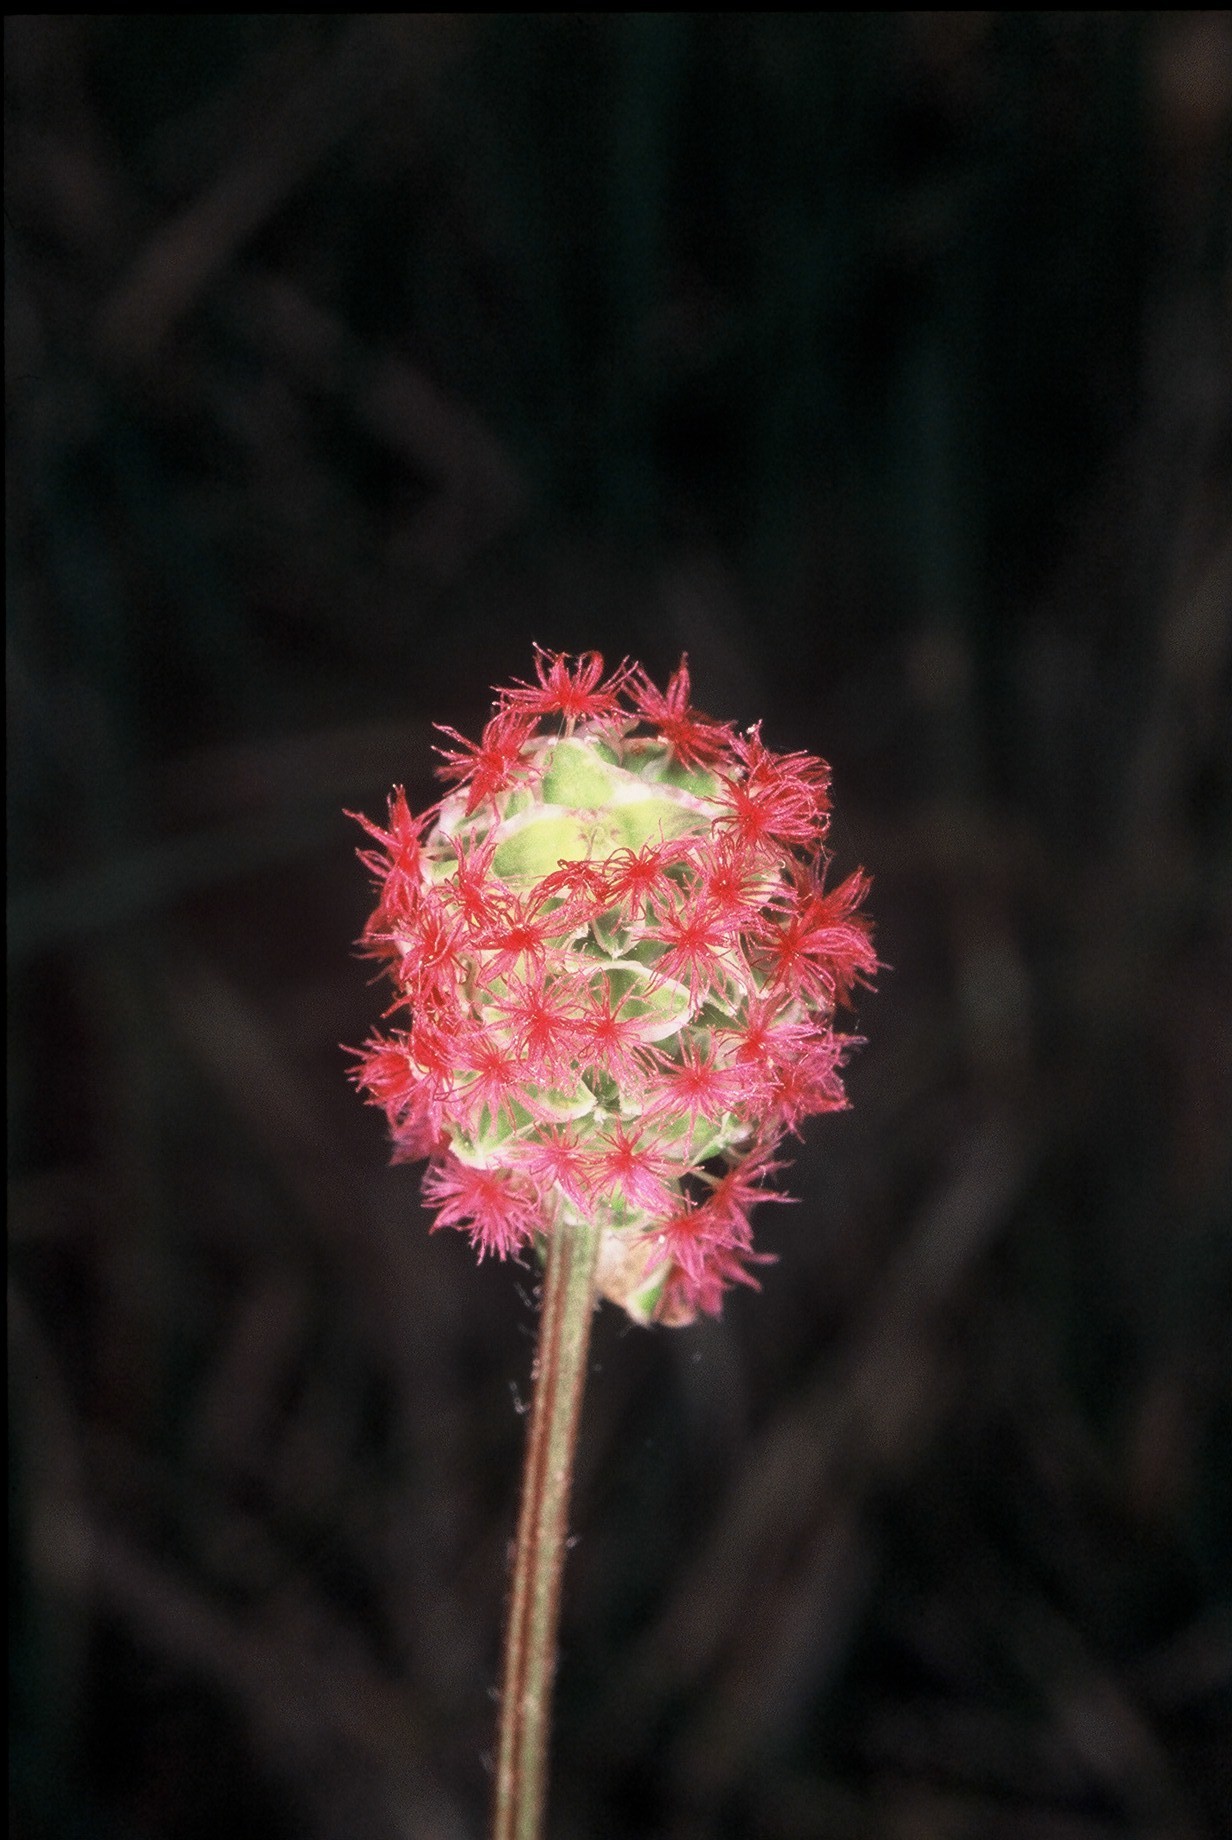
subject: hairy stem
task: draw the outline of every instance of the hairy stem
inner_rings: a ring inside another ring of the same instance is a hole
[[[534,1376],[534,1394],[523,1484],[502,1685],[493,1840],[540,1840],[545,1809],[547,1762],[561,1582],[573,1464],[590,1335],[599,1234],[597,1225],[560,1224],[549,1239]]]

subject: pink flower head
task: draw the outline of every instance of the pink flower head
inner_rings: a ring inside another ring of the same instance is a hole
[[[430,1158],[423,1191],[439,1225],[464,1227],[481,1255],[514,1256],[574,1218],[601,1222],[600,1287],[639,1321],[683,1322],[717,1309],[732,1283],[756,1283],[750,1212],[780,1168],[775,1148],[809,1116],[843,1107],[842,1061],[854,1038],[836,1032],[835,1013],[878,968],[862,906],[869,885],[862,873],[825,888],[829,769],[809,755],[772,753],[756,728],[743,735],[692,708],[685,661],[661,692],[638,665],[607,675],[597,652],[574,658],[537,650],[534,681],[504,690],[479,743],[448,730],[440,774],[452,786],[438,806],[416,818],[396,791],[384,826],[360,819],[376,846],[360,853],[378,888],[362,945],[389,968],[400,1027],[374,1037],[358,1055],[357,1085],[386,1114],[397,1160]]]

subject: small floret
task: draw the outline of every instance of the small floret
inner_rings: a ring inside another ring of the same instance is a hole
[[[413,913],[422,895],[423,871],[422,839],[428,817],[414,818],[410,812],[404,790],[396,786],[389,796],[387,826],[379,826],[361,814],[346,813],[365,828],[381,847],[376,850],[359,852],[359,859],[376,879],[380,892],[378,905],[365,930],[365,943],[388,937],[395,928]]]
[[[631,678],[631,693],[639,715],[656,728],[682,767],[705,768],[719,761],[732,744],[733,734],[730,724],[715,721],[690,707],[689,699],[691,687],[687,659],[682,657],[680,665],[668,682],[666,692],[660,692],[640,666],[634,668]]]
[[[650,1063],[651,1051],[645,1020],[627,1012],[626,1005],[632,1000],[636,986],[632,986],[614,1001],[611,978],[601,973],[588,987],[587,1002],[576,1024],[577,1055],[582,1070],[610,1080],[617,1090],[629,1096],[639,1095],[644,1088]]]
[[[383,956],[393,956],[397,964],[397,979],[405,995],[415,1007],[444,1000],[465,970],[465,940],[459,920],[436,890],[426,890],[415,910],[391,937],[374,941],[374,948]]]
[[[673,1159],[653,1137],[639,1131],[631,1133],[618,1123],[598,1140],[591,1159],[597,1178],[599,1192],[610,1193],[630,1211],[643,1210],[653,1215],[662,1215],[673,1205],[673,1194],[669,1184],[674,1173]]]
[[[732,946],[731,930],[719,913],[702,904],[683,899],[675,909],[659,917],[646,931],[647,938],[665,947],[654,967],[655,977],[668,978],[686,984],[694,1007],[734,976],[739,982],[744,980],[744,968]]]
[[[546,1125],[531,1139],[525,1141],[518,1151],[518,1164],[546,1191],[556,1190],[579,1213],[590,1215],[595,1205],[594,1183],[587,1154],[576,1131],[566,1126]]]
[[[559,935],[560,919],[539,890],[524,896],[502,892],[497,901],[491,922],[475,934],[472,944],[485,954],[483,966],[485,983],[494,988],[527,960],[541,968],[551,939]]]
[[[539,1223],[536,1191],[507,1169],[473,1167],[448,1154],[430,1166],[423,1181],[424,1199],[438,1210],[433,1229],[454,1225],[466,1230],[481,1259],[488,1252],[502,1259],[515,1254],[529,1243]]]
[[[802,753],[775,755],[763,745],[758,724],[747,735],[733,740],[732,751],[741,771],[721,774],[721,801],[726,808],[718,821],[746,846],[795,845],[812,851],[819,847],[827,829],[829,814],[829,771],[822,762]]]
[[[459,1114],[469,1134],[482,1135],[488,1130],[499,1130],[515,1121],[517,1107],[529,1109],[533,1099],[526,1089],[526,1068],[524,1058],[513,1044],[481,1029],[474,1029],[460,1052],[455,1096]]]
[[[509,1026],[514,1051],[523,1063],[523,1078],[532,1080],[539,1086],[549,1087],[565,1082],[571,1072],[583,1010],[583,983],[579,974],[568,972],[551,977],[532,972],[523,977],[507,979],[505,992],[493,1000],[493,1010]]]
[[[537,646],[535,664],[537,683],[532,685],[519,680],[516,686],[501,693],[502,712],[515,712],[524,718],[559,717],[570,735],[581,720],[610,725],[624,720],[619,698],[629,675],[626,665],[618,668],[606,682],[601,681],[604,665],[602,655],[592,650],[572,659],[566,654],[553,654]]]
[[[635,850],[623,847],[613,852],[603,867],[603,904],[621,908],[636,926],[641,920],[647,904],[653,902],[667,903],[673,898],[676,889],[669,873],[673,864],[681,861],[687,855],[687,844],[652,838]]]
[[[689,1138],[695,1135],[700,1116],[720,1121],[726,1113],[739,1113],[755,1088],[755,1076],[748,1067],[736,1062],[724,1064],[717,1059],[716,1047],[713,1041],[705,1046],[696,1041],[686,1041],[680,1047],[678,1060],[660,1054],[653,1091],[643,1115],[648,1118],[671,1117],[684,1120]]]
[[[869,979],[878,967],[866,919],[854,913],[869,884],[859,871],[827,894],[812,870],[796,870],[798,901],[759,937],[756,963],[764,970],[769,988],[785,991],[815,1006],[847,1001],[856,982]]]
[[[480,743],[472,743],[448,725],[437,724],[437,730],[459,744],[453,749],[438,749],[444,759],[436,771],[439,778],[455,782],[467,788],[465,814],[470,817],[482,804],[507,794],[529,777],[530,767],[526,757],[526,749],[535,727],[532,717],[516,711],[500,711],[486,724]]]

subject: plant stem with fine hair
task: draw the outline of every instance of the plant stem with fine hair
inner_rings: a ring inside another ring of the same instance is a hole
[[[495,1797],[494,1840],[539,1840],[543,1824],[560,1593],[575,1448],[589,1344],[600,1231],[596,1224],[559,1224],[549,1238],[534,1376],[534,1395],[525,1466],[503,1674]]]

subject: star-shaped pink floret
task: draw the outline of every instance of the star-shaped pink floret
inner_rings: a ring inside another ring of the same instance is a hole
[[[448,725],[437,724],[437,730],[458,744],[454,749],[438,749],[444,758],[436,771],[439,778],[457,782],[466,788],[466,815],[470,816],[486,801],[496,800],[530,778],[531,764],[526,758],[526,748],[536,728],[533,718],[521,711],[503,710],[496,713],[486,725],[480,742],[472,743]]]
[[[678,1060],[661,1054],[644,1114],[648,1120],[665,1116],[685,1117],[690,1138],[696,1133],[698,1117],[704,1115],[718,1122],[726,1113],[738,1112],[756,1089],[756,1077],[748,1066],[735,1061],[724,1064],[717,1056],[716,1044],[712,1041],[705,1047],[694,1040],[681,1044]]]
[[[733,741],[732,751],[741,770],[720,774],[722,789],[720,796],[726,809],[719,823],[746,846],[792,845],[812,850],[820,846],[829,821],[829,772],[823,763],[803,753],[777,755],[763,745],[759,725]]]
[[[438,1210],[432,1229],[455,1225],[466,1229],[480,1257],[489,1252],[503,1259],[516,1253],[529,1243],[540,1221],[535,1190],[507,1169],[471,1167],[450,1154],[430,1165],[423,1181],[424,1199]]]
[[[536,646],[536,684],[521,682],[501,693],[502,709],[525,718],[558,717],[570,734],[580,721],[608,724],[623,721],[627,724],[619,700],[629,673],[624,665],[603,682],[603,655],[591,650],[572,660],[567,654],[554,654]]]
[[[674,1198],[668,1182],[675,1171],[673,1161],[651,1135],[647,1135],[636,1128],[631,1132],[618,1122],[599,1138],[591,1158],[599,1192],[610,1192],[621,1198],[630,1209],[661,1215],[671,1208]]]
[[[706,768],[721,759],[733,743],[731,724],[715,721],[690,707],[690,676],[686,659],[682,658],[680,665],[668,682],[665,693],[659,690],[641,667],[636,667],[631,679],[631,692],[636,708],[644,720],[654,726],[684,768]]]

